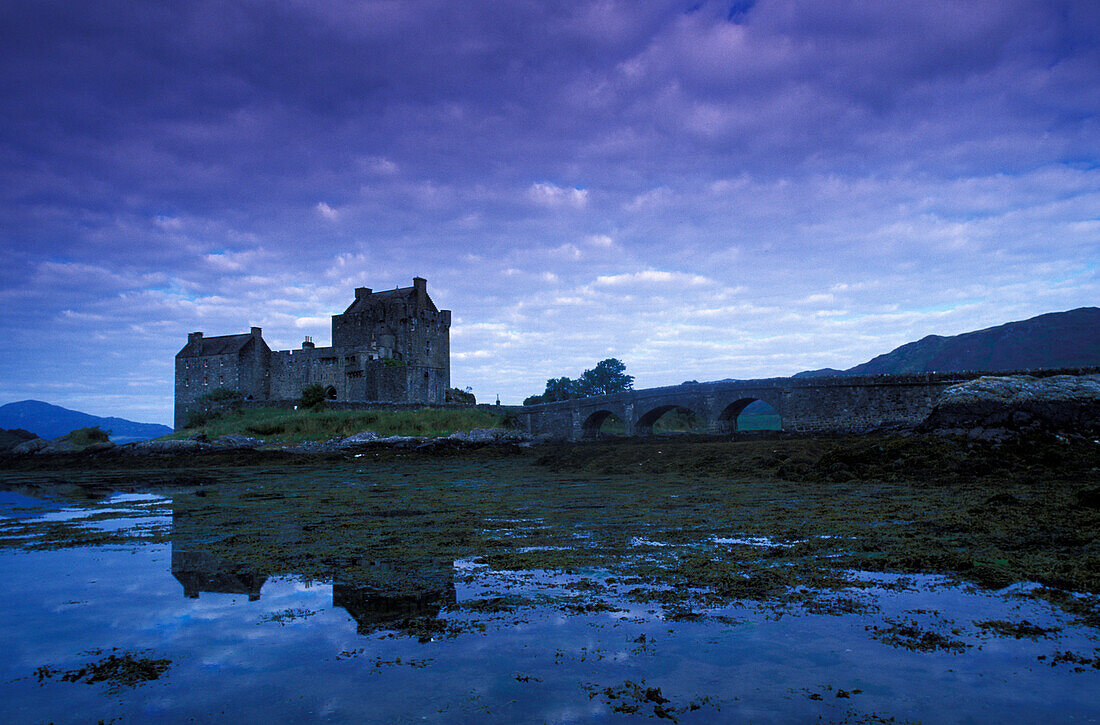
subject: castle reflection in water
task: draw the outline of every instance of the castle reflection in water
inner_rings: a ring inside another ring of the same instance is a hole
[[[439,616],[443,609],[456,603],[456,595],[453,564],[450,560],[418,558],[378,560],[367,555],[333,566],[332,581],[333,605],[344,609],[356,622],[358,633],[364,635],[383,630],[390,630],[421,636],[439,628]],[[295,572],[264,571],[220,555],[225,532],[218,528],[222,524],[173,509],[171,572],[183,587],[184,597],[198,599],[201,593],[245,594],[250,601],[259,601],[264,584],[270,576]]]

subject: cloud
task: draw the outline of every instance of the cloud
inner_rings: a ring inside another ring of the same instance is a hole
[[[391,176],[397,174],[399,170],[398,164],[384,157],[371,156],[360,160],[360,167],[365,171],[371,174],[382,176]]]
[[[672,198],[672,194],[671,190],[665,187],[659,187],[647,191],[634,197],[630,202],[625,205],[626,210],[632,212],[637,212],[642,210],[658,208],[665,205]]]
[[[529,187],[527,193],[528,198],[540,205],[557,208],[566,207],[577,209],[583,209],[588,204],[588,193],[587,189],[571,188],[565,189],[551,183],[537,182]]]
[[[0,160],[0,330],[20,354],[0,352],[0,392],[23,398],[40,386],[76,380],[88,401],[116,398],[134,411],[171,410],[170,380],[130,390],[144,368],[169,366],[188,330],[222,334],[261,324],[275,349],[298,346],[303,329],[323,333],[357,286],[392,288],[424,275],[436,304],[455,311],[453,381],[515,401],[540,390],[547,376],[579,373],[608,354],[626,360],[639,385],[787,373],[810,367],[851,365],[925,333],[947,334],[1095,302],[1100,292],[1095,252],[1100,196],[1100,7],[1093,3],[924,2],[907,5],[811,1],[672,4],[658,0],[581,0],[571,3],[273,3],[116,9],[107,24],[96,7],[74,4],[61,19],[31,0],[14,0],[0,9],[0,74],[20,80],[6,89]]]
[[[685,273],[663,271],[650,269],[639,272],[597,277],[594,284],[598,286],[609,287],[617,287],[640,284],[675,284],[697,286],[708,284],[712,281],[701,275]]]
[[[336,221],[340,216],[338,211],[323,201],[322,202],[318,202],[314,208],[320,216],[329,221]]]

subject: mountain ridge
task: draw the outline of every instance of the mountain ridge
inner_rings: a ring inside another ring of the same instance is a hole
[[[1100,307],[1084,307],[1066,311],[1047,313],[1031,318],[951,336],[931,335],[903,345],[846,370],[827,368],[796,373],[795,377],[866,375],[928,372],[983,371],[991,372],[1034,369],[1071,368],[1100,366]]]
[[[174,429],[161,424],[136,422],[121,418],[96,416],[41,401],[31,399],[9,403],[0,407],[0,429],[23,429],[49,440],[64,435],[76,429],[95,426],[111,431],[111,440],[118,444],[147,440],[170,434]]]

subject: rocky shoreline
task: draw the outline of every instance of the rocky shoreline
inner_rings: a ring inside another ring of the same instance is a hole
[[[529,447],[540,441],[519,431],[500,429],[476,429],[441,437],[381,436],[369,431],[321,442],[273,443],[254,437],[236,434],[225,435],[212,440],[200,435],[184,439],[161,439],[116,445],[107,441],[80,447],[68,443],[62,438],[51,441],[33,437],[0,453],[0,460],[52,457],[123,458],[164,457],[252,453],[276,456],[344,456],[382,450],[430,452],[467,451],[489,447],[500,448]]]

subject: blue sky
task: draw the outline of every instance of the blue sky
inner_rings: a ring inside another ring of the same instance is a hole
[[[170,423],[174,357],[190,331],[227,335],[260,325],[274,350],[330,340],[329,316],[346,308],[356,285],[387,289],[423,275],[438,306],[452,309],[452,382],[489,401],[520,402],[554,376],[576,376],[605,356],[622,359],[640,387],[710,379],[783,375],[817,367],[848,367],[926,334],[952,334],[1097,302],[1100,210],[1100,4],[1093,2],[823,2],[819,0],[498,2],[434,0],[57,3],[13,0],[0,6],[0,326],[0,403],[35,398],[98,414]]]

